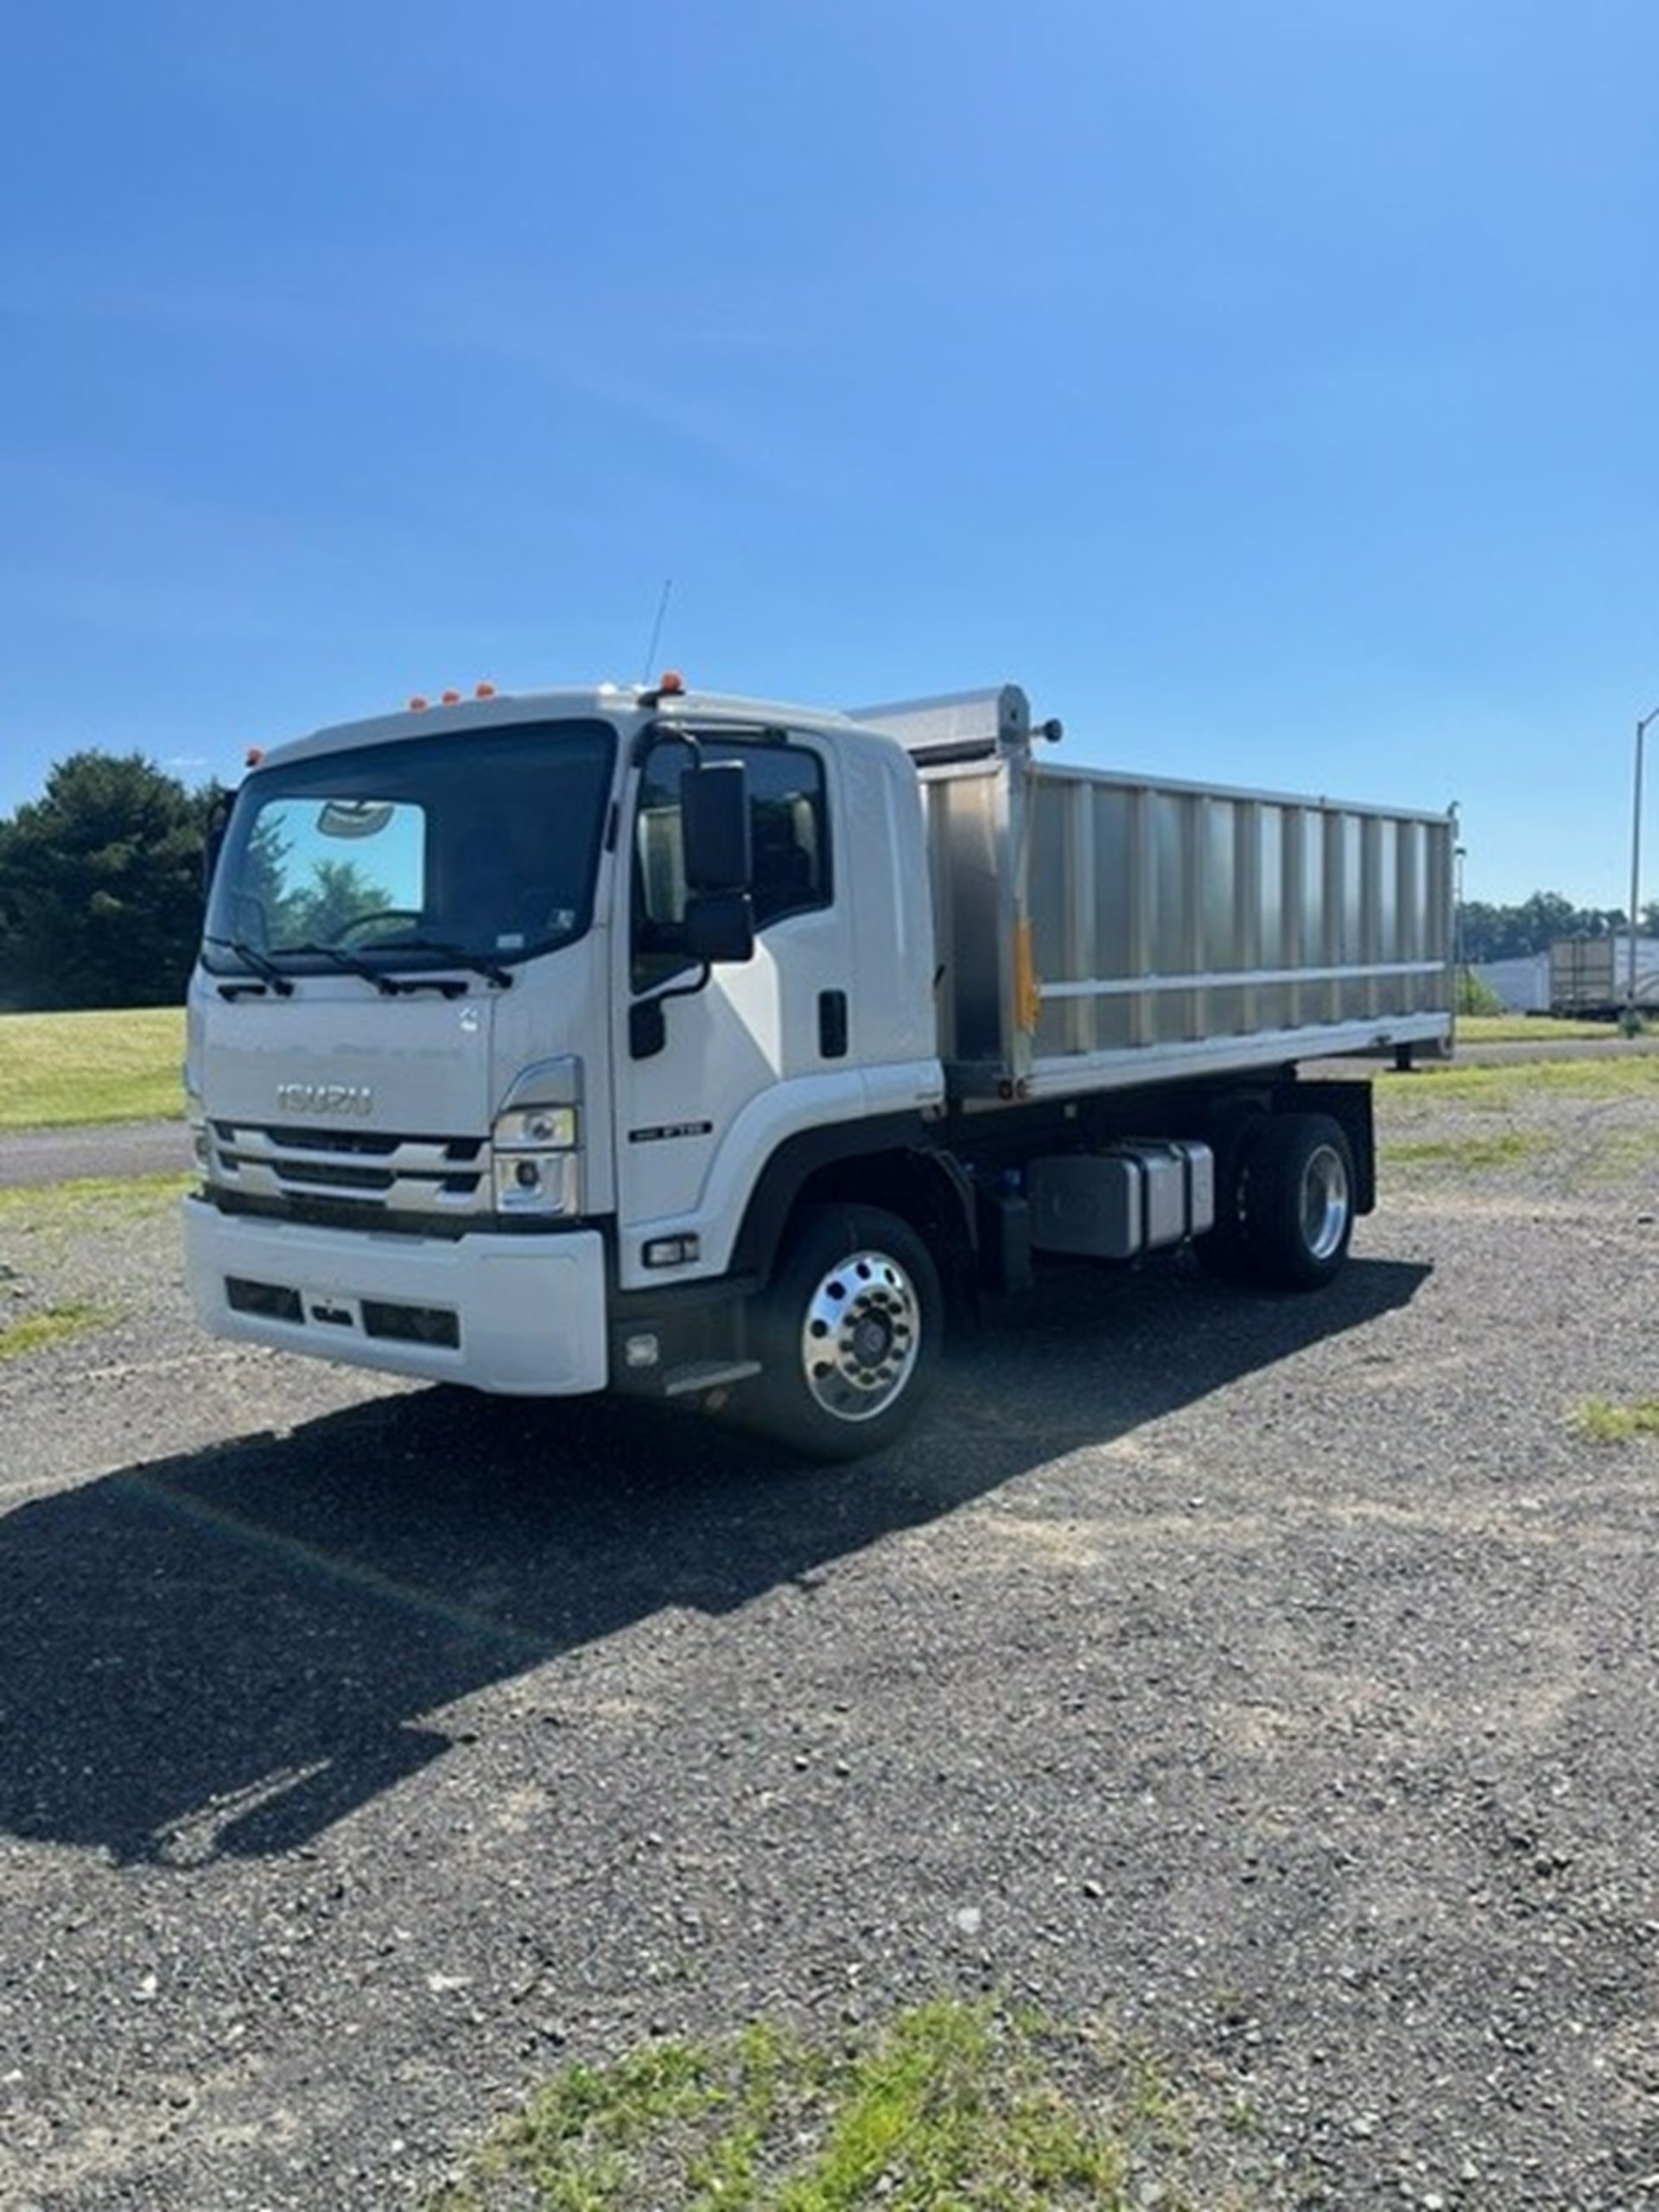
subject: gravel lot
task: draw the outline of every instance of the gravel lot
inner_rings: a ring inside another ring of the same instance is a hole
[[[1124,1276],[1070,1270],[960,1351],[925,1429],[886,1462],[805,1474],[715,1428],[603,1406],[531,1408],[398,1386],[200,1340],[186,1316],[169,1213],[156,1198],[51,1227],[0,1213],[0,1255],[16,1306],[90,1295],[121,1318],[0,1368],[0,2203],[22,2208],[308,2212],[409,2203],[537,2072],[669,2031],[721,2031],[763,2012],[830,2036],[930,1992],[1001,1990],[1143,2033],[1208,2110],[1253,2114],[1204,2153],[1253,2206],[1659,2209],[1656,1440],[1598,1446],[1573,1426],[1584,1400],[1658,1396],[1659,1065],[1653,1084],[1606,1100],[1541,1096],[1503,1157],[1479,1110],[1435,1105],[1432,1076],[1391,1079],[1389,1128],[1409,1143],[1339,1285],[1314,1300],[1224,1291],[1179,1262]]]

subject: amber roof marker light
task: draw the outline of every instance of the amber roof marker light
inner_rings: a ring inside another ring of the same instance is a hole
[[[684,697],[687,688],[684,676],[679,671],[667,670],[662,673],[655,688],[644,690],[639,696],[640,704],[648,709],[654,709],[665,698]]]

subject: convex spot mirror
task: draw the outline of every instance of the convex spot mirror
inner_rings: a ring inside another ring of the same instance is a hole
[[[747,962],[754,952],[754,930],[752,899],[747,890],[721,890],[689,895],[685,912],[686,947],[694,959],[709,964]]]

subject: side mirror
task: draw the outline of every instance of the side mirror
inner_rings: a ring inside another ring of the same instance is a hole
[[[753,877],[747,765],[741,761],[712,761],[690,765],[682,772],[680,790],[684,871],[687,887],[691,893],[731,893],[748,891]]]
[[[687,948],[693,958],[709,966],[723,963],[745,963],[753,957],[755,940],[753,905],[748,891],[723,889],[691,893],[687,899],[684,918]]]

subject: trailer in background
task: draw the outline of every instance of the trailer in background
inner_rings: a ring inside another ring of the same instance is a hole
[[[1632,1001],[1638,1009],[1659,1011],[1659,938],[1639,938],[1635,940],[1634,991],[1631,987],[1631,941],[1628,932],[1596,937],[1576,937],[1555,940],[1550,946],[1548,1010],[1552,1014],[1614,1021]]]

